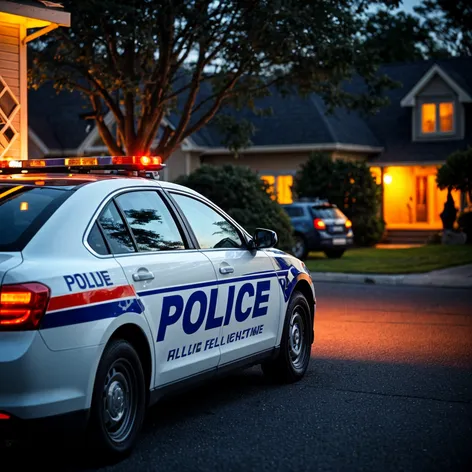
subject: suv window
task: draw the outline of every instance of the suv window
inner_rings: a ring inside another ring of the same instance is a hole
[[[128,224],[132,232],[137,245],[138,251],[155,251],[185,249],[185,245],[176,223],[166,205],[156,191],[136,191],[120,195],[116,199],[126,218]]]
[[[116,254],[131,253],[136,251],[130,234],[113,200],[105,208],[98,219],[100,225],[109,244],[112,253]]]
[[[199,245],[201,249],[226,248],[240,248],[244,246],[243,242],[236,227],[213,209],[204,203],[196,199],[180,194],[173,193],[174,198],[184,214],[192,228]]]
[[[0,184],[0,251],[22,251],[26,245],[52,215],[71,194],[71,190],[66,190],[48,187],[39,187],[23,185]]]
[[[300,217],[304,216],[304,211],[302,207],[298,207],[296,206],[294,207],[286,206],[284,207],[283,207],[287,214],[291,217]]]
[[[312,212],[314,217],[324,219],[344,219],[346,218],[344,214],[336,207],[331,207],[321,206],[317,207],[316,206],[312,207]]]

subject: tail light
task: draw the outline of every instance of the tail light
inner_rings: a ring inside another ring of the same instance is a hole
[[[352,228],[352,222],[349,220],[348,219],[345,223],[345,226],[347,229]]]
[[[314,227],[315,229],[320,230],[324,230],[326,229],[326,225],[324,221],[322,219],[318,218],[317,218],[313,220]]]
[[[10,415],[9,415],[5,413],[0,412],[0,420],[9,420],[11,418]]]
[[[0,331],[21,330],[32,330],[37,329],[42,318],[47,308],[50,296],[50,289],[46,286],[39,283],[25,283],[27,284],[7,285],[0,286]]]

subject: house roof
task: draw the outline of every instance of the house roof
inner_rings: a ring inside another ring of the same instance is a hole
[[[467,93],[472,93],[472,57],[384,65],[380,71],[403,85],[386,93],[391,103],[374,116],[369,117],[342,109],[336,109],[334,115],[326,114],[326,107],[322,99],[314,93],[304,98],[294,93],[284,97],[274,90],[272,95],[256,101],[256,107],[271,108],[274,113],[270,116],[259,116],[248,108],[238,111],[224,107],[219,113],[228,113],[239,119],[249,120],[255,126],[255,133],[252,139],[253,146],[258,147],[329,145],[361,146],[371,150],[374,162],[382,163],[401,162],[439,162],[444,160],[450,152],[472,144],[472,127],[469,120],[464,140],[427,143],[411,142],[411,108],[402,107],[400,102],[436,63]],[[86,128],[94,121],[83,121],[79,115],[89,110],[88,104],[79,93],[61,92],[58,96],[50,84],[35,91],[29,91],[29,119],[31,128],[50,149],[71,149],[79,147],[87,135]],[[217,150],[223,148],[223,137],[215,123],[210,123],[192,136],[192,141],[200,148]],[[346,83],[346,90],[358,94],[364,90],[365,84],[359,77]],[[178,116],[174,112],[167,118],[171,125],[177,125]],[[472,116],[472,104],[464,104],[470,120]],[[200,99],[207,97],[210,91],[203,87]],[[385,150],[378,155],[381,146]]]
[[[44,0],[20,0],[10,1],[0,0],[0,11],[7,14],[25,17],[30,19],[26,26],[29,28],[41,27],[51,23],[57,24],[63,26],[70,26],[70,13],[65,11],[59,2],[56,2]]]
[[[432,61],[434,60],[411,63],[385,65],[379,70],[403,85],[387,92],[387,96],[390,100],[390,105],[381,109],[375,116],[367,119],[368,124],[384,149],[381,155],[377,156],[374,161],[380,163],[409,162],[441,162],[453,151],[472,145],[472,107],[469,103],[464,105],[468,120],[468,126],[466,127],[464,139],[439,142],[412,142],[412,125],[411,108],[401,107],[401,101],[407,94],[435,64],[439,65],[443,71],[449,75],[465,90],[469,93],[472,89],[472,57],[466,57]]]

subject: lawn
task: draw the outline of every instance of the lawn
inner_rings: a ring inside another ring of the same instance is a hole
[[[366,248],[347,250],[341,259],[329,259],[322,253],[310,253],[310,257],[305,261],[308,268],[314,272],[368,273],[385,274],[396,274],[419,273],[465,264],[472,263],[472,245],[460,246],[426,245],[426,246],[403,249],[386,249]]]

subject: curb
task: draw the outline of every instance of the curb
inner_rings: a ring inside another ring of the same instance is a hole
[[[380,285],[409,286],[416,286],[446,288],[468,288],[472,289],[472,278],[464,278],[433,276],[427,273],[423,274],[392,275],[374,274],[361,274],[343,273],[321,272],[311,272],[313,282],[333,282],[357,284]]]

